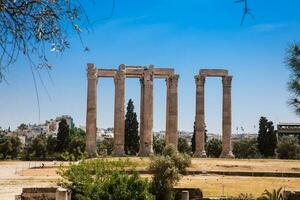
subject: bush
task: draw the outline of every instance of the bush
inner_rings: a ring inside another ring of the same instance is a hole
[[[189,144],[186,138],[182,137],[179,137],[178,140],[178,150],[180,153],[191,154],[192,150],[192,148]]]
[[[149,169],[153,174],[153,179],[151,183],[151,192],[155,196],[157,200],[167,200],[172,199],[174,195],[173,190],[174,185],[180,180],[180,174],[185,173],[186,167],[188,167],[191,161],[188,155],[178,153],[178,152],[173,145],[167,145],[164,150],[162,156],[156,156],[152,157]]]
[[[213,139],[209,140],[205,147],[206,149],[206,153],[208,157],[211,157],[216,158],[220,157],[222,150],[222,144],[221,140],[215,138],[211,138]]]
[[[160,138],[157,136],[153,136],[153,149],[155,154],[162,154],[163,151],[165,147],[165,140]]]
[[[77,164],[72,165],[68,168],[61,168],[59,172],[62,178],[58,184],[68,189],[72,192],[72,200],[100,200],[104,199],[115,200],[129,200],[127,199],[138,200],[143,199],[148,200],[152,200],[153,198],[149,191],[149,184],[148,180],[140,177],[138,173],[134,171],[131,175],[123,169],[123,168],[132,164],[125,161],[110,161],[103,159],[96,159],[87,161],[86,160],[82,161]]]
[[[100,155],[111,155],[113,151],[113,138],[104,138],[104,140],[103,140],[98,144],[97,145],[97,153]]]
[[[233,154],[234,154],[236,158],[254,158],[258,157],[258,154],[257,143],[256,139],[242,139],[233,143]]]
[[[300,146],[296,138],[291,136],[292,137],[282,137],[279,142],[277,146],[277,150],[278,158],[283,159],[299,159],[300,157]]]

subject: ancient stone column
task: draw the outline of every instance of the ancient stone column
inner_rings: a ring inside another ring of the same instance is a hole
[[[177,149],[178,139],[177,131],[178,129],[178,83],[179,75],[171,75],[171,76],[167,78],[166,83],[167,81],[167,100],[166,111],[167,109],[166,118],[166,144],[173,144]]]
[[[195,125],[195,129],[196,133],[195,138],[195,149],[194,156],[197,157],[206,157],[205,146],[205,101],[204,97],[205,81],[205,76],[197,75],[196,77],[195,75],[196,89],[196,108]]]
[[[223,88],[223,107],[222,126],[222,152],[220,157],[225,158],[230,158],[234,157],[234,156],[231,149],[231,88],[232,76],[226,76],[222,78]]]
[[[141,87],[140,96],[140,136],[139,134],[140,140],[139,155],[142,155],[144,151],[145,147],[144,146],[144,134],[143,123],[144,125],[143,120],[144,122],[143,116],[144,100],[144,79],[142,78],[140,78],[140,89]]]
[[[87,104],[86,125],[86,139],[85,137],[86,143],[86,151],[89,157],[93,157],[97,155],[96,150],[96,135],[97,129],[96,125],[97,109],[97,70],[94,64],[88,64],[87,71],[88,84],[87,93]]]
[[[144,70],[144,72],[141,85],[142,89],[142,95],[141,99],[142,101],[141,106],[142,104],[141,111],[141,117],[142,127],[140,135],[141,135],[140,140],[140,146],[139,155],[146,156],[153,153],[153,138],[152,134],[153,122],[153,67],[149,67]]]
[[[119,69],[114,78],[115,88],[115,95],[114,116],[114,154],[120,156],[124,155],[124,151],[125,131],[125,67],[124,65],[120,65]]]

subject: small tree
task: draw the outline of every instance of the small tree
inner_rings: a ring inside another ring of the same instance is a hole
[[[216,158],[220,157],[222,150],[222,141],[218,139],[214,138],[210,139],[212,140],[209,140],[206,146],[206,152],[208,157],[211,157]]]
[[[259,123],[259,131],[257,140],[258,144],[258,148],[261,155],[265,157],[271,157],[275,155],[275,151],[277,144],[277,139],[276,134],[274,130],[273,122],[272,121],[268,121],[266,117],[261,117]]]
[[[156,197],[157,200],[168,200],[173,198],[173,188],[176,183],[180,180],[180,174],[184,174],[186,169],[190,164],[190,157],[186,155],[178,153],[178,152],[173,145],[167,145],[164,150],[162,156],[156,156],[152,158],[149,168],[152,173],[153,173],[153,177],[150,190],[152,194]]]
[[[69,127],[67,123],[66,119],[62,118],[59,124],[59,125],[57,137],[57,143],[56,148],[57,152],[61,152],[65,151],[68,147],[69,141]]]
[[[278,157],[281,159],[295,159],[300,158],[300,146],[298,143],[297,139],[291,136],[292,137],[282,137],[278,144],[277,149]]]
[[[159,138],[159,136],[154,135],[153,138],[153,149],[155,154],[162,154],[166,144],[165,145],[165,140],[161,138]]]
[[[187,139],[183,137],[179,137],[178,140],[178,151],[181,153],[191,154],[191,147],[188,142]]]
[[[13,148],[10,138],[8,136],[4,136],[0,135],[0,152],[2,155],[4,159],[6,159],[8,155],[9,155]]]
[[[17,158],[21,150],[21,146],[22,144],[19,137],[17,136],[13,136],[9,138],[11,139],[10,140],[12,145],[12,152],[11,150],[10,154],[12,158]]]
[[[134,107],[132,99],[129,99],[127,107],[127,112],[125,118],[126,116],[125,123],[125,153],[128,154],[135,155],[138,153],[139,149],[139,137],[138,132],[139,124],[137,120],[137,116],[135,112],[134,111]]]
[[[234,154],[236,158],[253,158],[257,157],[258,153],[257,147],[257,143],[256,139],[242,139],[233,143],[233,154]]]
[[[111,155],[113,151],[113,139],[111,138],[104,138],[97,146],[97,151],[99,155]]]
[[[29,154],[33,156],[35,158],[40,158],[44,159],[46,158],[47,150],[47,139],[45,135],[44,134],[40,134],[32,140],[29,146]]]

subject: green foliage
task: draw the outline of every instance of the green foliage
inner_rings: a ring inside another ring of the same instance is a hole
[[[180,154],[173,145],[167,145],[164,150],[162,156],[156,156],[152,157],[151,162],[149,168],[152,173],[153,173],[153,177],[150,189],[151,193],[155,196],[157,200],[167,200],[172,199],[174,195],[173,190],[174,185],[180,180],[180,174],[185,173],[186,168],[190,165],[191,161],[189,156],[184,154]]]
[[[30,156],[30,157],[34,157],[36,159],[44,159],[46,158],[47,150],[47,139],[46,135],[42,134],[40,134],[33,139],[29,145],[28,152]]]
[[[139,137],[138,132],[139,124],[137,120],[137,116],[135,112],[134,111],[134,107],[132,99],[129,99],[127,106],[127,112],[125,118],[125,153],[131,155],[135,155],[138,153],[139,149]]]
[[[280,188],[277,190],[274,189],[274,190],[270,192],[271,191],[265,190],[264,193],[256,200],[283,200],[282,189],[283,188]]]
[[[256,139],[242,139],[233,143],[233,154],[234,154],[236,158],[254,158],[258,157],[258,154],[257,143]]]
[[[180,153],[191,154],[191,147],[188,142],[186,138],[182,137],[179,137],[178,140],[178,150]]]
[[[19,130],[25,130],[29,127],[24,123],[21,123],[18,127]]]
[[[164,139],[159,138],[159,136],[153,136],[153,149],[155,154],[162,154],[165,147],[166,146],[165,141]]]
[[[63,151],[67,150],[69,144],[70,134],[69,127],[65,119],[61,119],[58,130],[57,139],[56,151],[59,152],[65,152]]]
[[[17,158],[17,157],[20,152],[21,148],[21,142],[19,138],[20,137],[14,136],[8,136],[0,135],[0,154],[2,154],[3,159],[6,159],[9,155],[12,159]]]
[[[275,151],[277,144],[277,139],[276,134],[274,130],[273,122],[272,121],[268,121],[266,117],[261,117],[259,123],[259,131],[257,140],[258,144],[258,149],[261,155],[265,157],[272,157],[275,155]]]
[[[196,140],[195,136],[196,138],[196,126],[195,128],[196,125],[194,121],[193,132],[193,134],[191,140],[191,145],[192,143],[191,149],[192,147],[192,153],[195,153],[196,149],[195,138]],[[207,131],[205,128],[205,146],[207,143]]]
[[[100,200],[104,199],[113,200],[125,200],[129,199],[138,200],[144,199],[145,200],[152,200],[153,198],[149,191],[149,185],[148,180],[140,177],[139,174],[134,171],[130,174],[124,170],[124,167],[132,165],[132,163],[125,161],[120,160],[114,161],[109,161],[105,159],[94,159],[92,160],[86,160],[82,161],[77,164],[72,165],[68,168],[61,168],[60,172],[59,172],[62,178],[60,181],[60,185],[71,190],[72,194],[72,200]]]
[[[282,137],[279,142],[277,146],[277,150],[276,150],[278,154],[278,158],[283,159],[299,159],[300,157],[300,144],[299,146],[298,141],[295,137],[291,136],[289,137]]]
[[[214,138],[211,138],[213,139],[209,140],[205,147],[206,149],[206,153],[208,157],[216,158],[220,157],[222,150],[222,141],[218,139]]]
[[[101,142],[97,144],[97,153],[100,155],[111,155],[113,152],[113,138],[104,138]]]
[[[56,146],[57,142],[56,138],[51,135],[47,137],[47,149],[46,147],[47,151],[48,156],[49,155],[53,155],[56,151]]]
[[[52,0],[31,0],[29,1],[0,1],[0,38],[1,44],[0,55],[0,83],[3,79],[3,73],[7,71],[7,67],[16,61],[20,55],[27,57],[30,62],[30,65],[34,65],[34,69],[39,68],[46,67],[50,69],[51,67],[47,58],[47,50],[51,48],[51,52],[63,52],[69,45],[67,37],[72,29],[79,35],[81,31],[80,26],[89,27],[88,18],[82,5],[83,2],[78,1]],[[37,59],[36,66],[33,61],[33,60]]]
[[[76,161],[77,160],[82,159],[82,157],[85,151],[85,133],[82,129],[78,128],[72,128],[70,131],[70,136],[68,144],[68,150],[67,148],[68,153],[73,155]]]
[[[300,114],[300,101],[299,97],[300,93],[300,45],[296,43],[291,45],[290,45],[287,51],[287,55],[286,60],[287,65],[291,72],[290,79],[288,83],[288,87],[291,94],[291,98],[289,100],[289,104],[293,107],[295,112],[298,114]]]

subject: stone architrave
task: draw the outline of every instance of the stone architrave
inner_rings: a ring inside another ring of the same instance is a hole
[[[114,154],[120,156],[125,155],[124,146],[125,137],[124,139],[125,129],[125,75],[124,70],[125,72],[125,67],[124,65],[120,65],[119,69],[115,75],[114,79],[115,87],[115,95],[114,116]]]
[[[87,69],[88,86],[87,93],[87,105],[86,126],[86,151],[89,157],[93,157],[97,155],[96,148],[96,135],[97,129],[96,125],[97,111],[97,72],[96,67],[92,64],[88,64]]]
[[[195,127],[196,134],[195,137],[195,149],[194,156],[197,157],[206,157],[205,146],[205,109],[204,111],[205,105],[204,93],[205,89],[205,76],[200,75],[196,75],[198,76],[195,76],[196,88],[196,108]]]
[[[166,144],[173,144],[177,149],[178,139],[178,133],[177,135],[178,127],[178,83],[179,75],[171,75],[166,79],[167,85],[167,100],[166,111],[167,109],[166,118]]]
[[[233,158],[234,156],[231,149],[231,125],[232,121],[231,110],[231,90],[232,76],[225,76],[222,78],[223,88],[223,107],[222,126],[222,131],[223,129],[222,137],[222,152],[220,157],[225,158]]]

